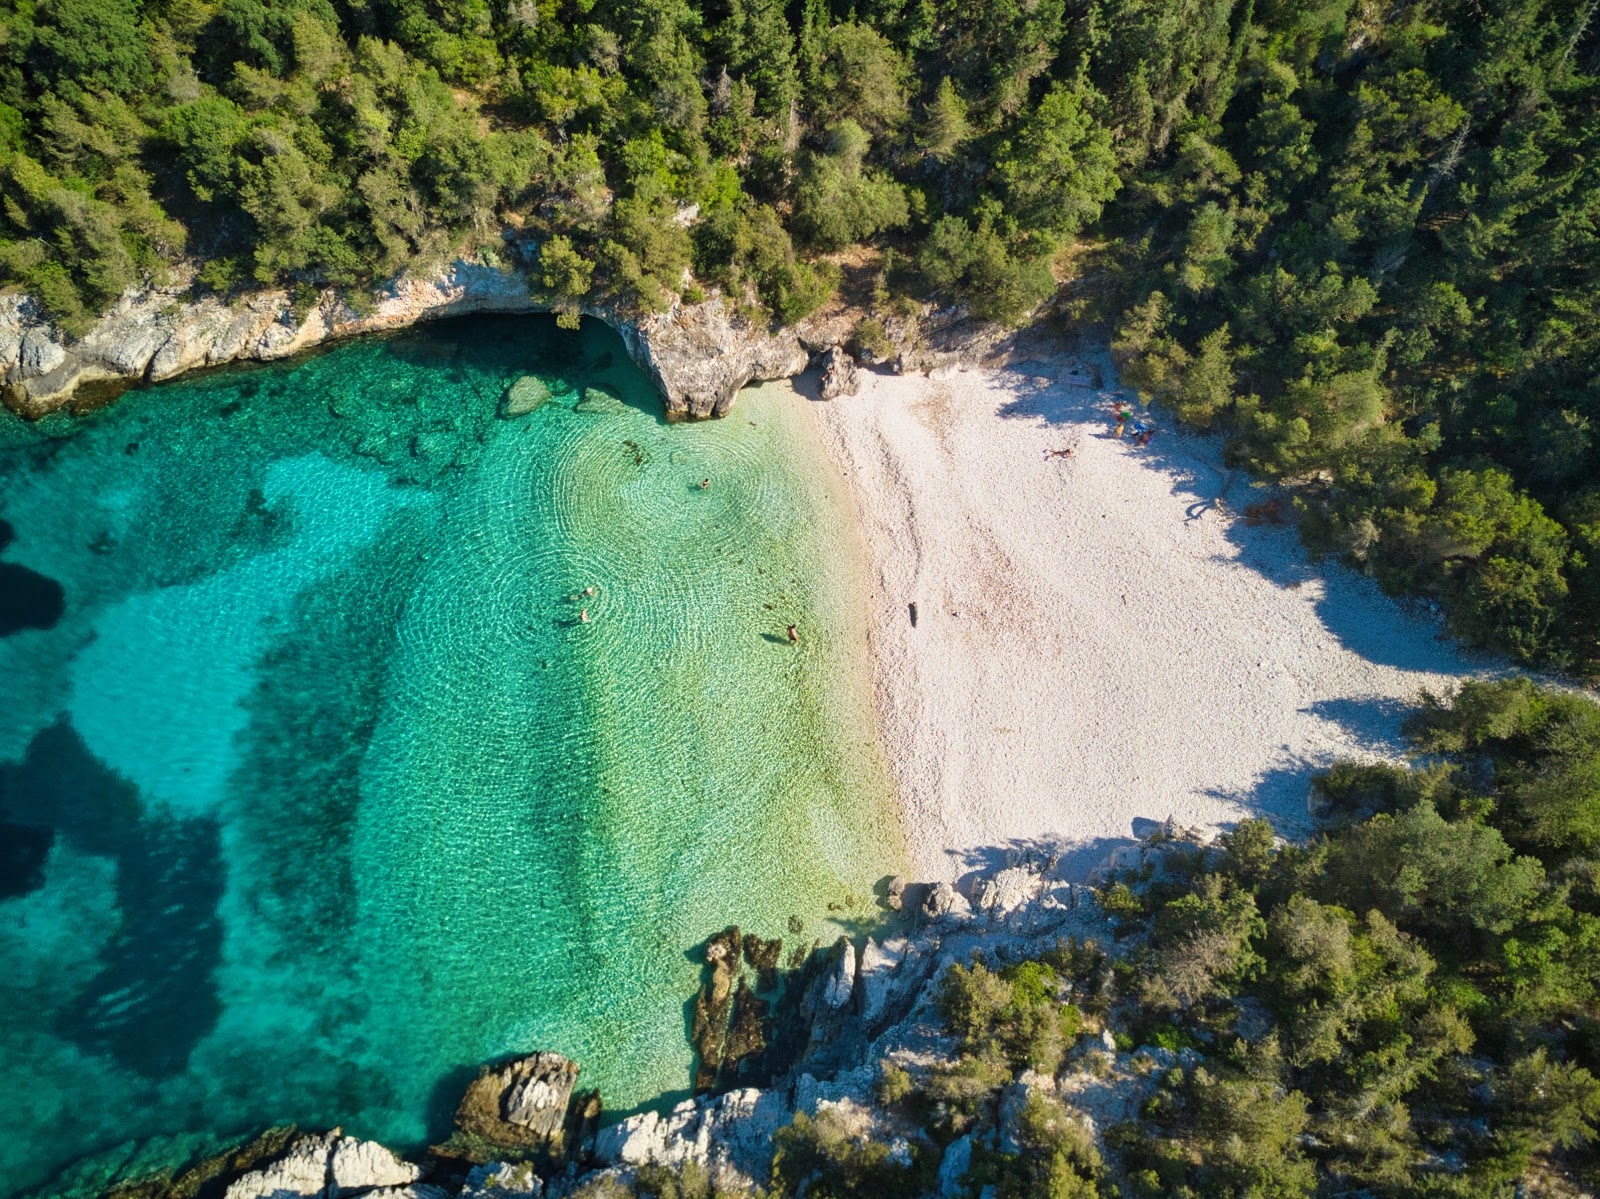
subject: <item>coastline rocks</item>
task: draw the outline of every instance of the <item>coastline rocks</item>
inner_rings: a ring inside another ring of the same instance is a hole
[[[538,1052],[497,1066],[485,1066],[469,1086],[456,1111],[456,1125],[463,1133],[494,1146],[536,1150],[555,1155],[565,1151],[567,1117],[579,1071],[577,1064],[555,1052]]]
[[[342,1196],[376,1187],[403,1187],[420,1179],[422,1170],[416,1165],[403,1161],[383,1145],[345,1136],[333,1147],[329,1161],[330,1186],[328,1191],[329,1199],[338,1199]]]
[[[423,1176],[420,1166],[403,1161],[381,1144],[343,1136],[336,1130],[320,1136],[303,1136],[292,1142],[279,1158],[236,1179],[225,1191],[225,1199],[338,1199],[358,1193],[384,1199],[435,1199],[427,1191],[442,1195],[436,1188],[410,1186]]]
[[[1013,866],[1002,870],[991,878],[980,881],[974,888],[974,909],[1000,918],[1008,915],[1037,897],[1043,889],[1043,879],[1039,873],[1024,866]]]
[[[331,340],[364,333],[405,328],[425,320],[480,313],[523,314],[550,310],[531,293],[526,274],[461,258],[429,276],[401,276],[376,293],[374,301],[358,312],[334,289],[325,290],[311,309],[298,309],[286,291],[264,291],[227,303],[214,296],[189,299],[193,271],[169,285],[129,289],[82,338],[70,339],[56,329],[29,296],[0,295],[0,376],[5,402],[25,417],[38,417],[68,404],[80,385],[99,382],[161,381],[191,369],[239,360],[277,360]],[[701,418],[725,415],[740,387],[751,381],[788,377],[805,369],[810,356],[793,330],[770,331],[737,318],[720,296],[693,306],[680,305],[665,313],[636,316],[610,304],[585,304],[581,311],[616,328],[633,359],[659,389],[668,418]]]
[[[932,921],[965,919],[971,916],[971,905],[949,882],[939,882],[929,892],[922,909],[924,915]]]
[[[721,295],[699,304],[679,307],[667,313],[634,321],[608,320],[622,336],[634,360],[651,379],[663,397],[668,419],[720,417],[728,412],[738,391],[749,382],[786,378],[804,371],[811,357],[795,333],[786,329],[775,332],[744,322],[730,313]]]
[[[492,1162],[474,1168],[469,1174],[465,1185],[456,1199],[536,1199],[543,1194],[544,1182],[535,1173],[531,1164]]]
[[[828,1009],[839,1011],[849,1003],[854,992],[856,973],[856,952],[853,946],[847,939],[841,938],[839,956],[827,976],[822,989],[822,1001]]]
[[[852,396],[858,393],[861,383],[859,371],[855,363],[841,346],[835,345],[826,354],[819,390],[820,398],[828,402],[844,395]]]
[[[919,984],[921,979],[913,967],[902,974],[899,968],[906,959],[910,944],[903,938],[896,938],[879,943],[869,937],[863,945],[857,971],[861,1018],[869,1032],[881,1021],[888,1010],[902,998],[905,990],[904,978],[913,977]]]
[[[781,1092],[744,1088],[717,1097],[683,1101],[666,1114],[648,1112],[628,1118],[600,1132],[594,1149],[596,1161],[605,1165],[621,1166],[698,1164],[713,1171],[734,1169],[748,1181],[765,1179],[770,1171],[774,1133],[792,1120],[792,1107]]]
[[[325,1196],[329,1181],[329,1160],[336,1135],[331,1133],[324,1136],[306,1136],[292,1143],[283,1156],[259,1169],[246,1173],[228,1186],[224,1199],[280,1199]]]

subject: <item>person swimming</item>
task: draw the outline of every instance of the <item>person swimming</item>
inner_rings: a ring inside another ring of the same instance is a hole
[[[791,624],[787,626],[787,634],[789,641],[793,644],[798,644],[800,639],[796,625]]]
[[[581,609],[579,619],[581,623],[588,623],[590,619],[587,607]]]

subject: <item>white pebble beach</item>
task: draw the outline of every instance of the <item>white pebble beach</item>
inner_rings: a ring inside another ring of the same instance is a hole
[[[921,877],[953,879],[1027,845],[1066,846],[1062,872],[1077,878],[1157,820],[1213,828],[1263,814],[1286,836],[1307,832],[1309,777],[1339,756],[1399,756],[1401,716],[1423,687],[1438,690],[1487,667],[1444,638],[1437,619],[1407,612],[1361,575],[1330,561],[1313,564],[1292,527],[1244,519],[1244,507],[1270,496],[1221,464],[1221,438],[1180,432],[1164,413],[1148,414],[1158,430],[1145,448],[1112,436],[1112,369],[1104,356],[901,376],[863,371],[860,394],[809,404],[829,452],[854,496],[869,566],[869,629],[883,745],[901,800],[912,864]]]

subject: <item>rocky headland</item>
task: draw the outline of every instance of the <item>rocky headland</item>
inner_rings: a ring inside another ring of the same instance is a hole
[[[105,1199],[543,1199],[610,1194],[652,1171],[700,1169],[727,1190],[764,1187],[771,1178],[777,1133],[798,1120],[826,1120],[862,1142],[887,1146],[889,1162],[937,1159],[938,1193],[960,1195],[974,1154],[1006,1146],[1029,1096],[1042,1094],[1064,1103],[1090,1137],[1135,1114],[1173,1053],[1159,1048],[1121,1048],[1102,1021],[1085,1025],[1054,1075],[1023,1070],[1006,1085],[993,1128],[938,1146],[908,1120],[885,1078],[919,1080],[952,1068],[961,1054],[938,1007],[944,976],[977,960],[995,969],[1091,943],[1105,950],[1096,980],[1062,983],[1068,990],[1106,985],[1112,960],[1124,952],[1092,885],[1067,880],[1059,852],[1029,846],[958,885],[887,883],[871,930],[827,945],[805,941],[783,958],[783,944],[728,928],[704,944],[705,973],[693,1020],[698,1062],[694,1096],[663,1112],[646,1111],[601,1128],[599,1096],[579,1089],[580,1064],[544,1051],[483,1067],[460,1102],[452,1135],[416,1162],[341,1133],[274,1129],[229,1153],[172,1174],[107,1183]],[[1140,843],[1117,850],[1096,875],[1160,879],[1169,853],[1196,853],[1201,835],[1165,824]]]
[[[554,310],[531,283],[528,268],[477,258],[459,258],[436,270],[406,274],[356,301],[335,289],[322,290],[311,304],[283,290],[266,290],[232,298],[196,294],[191,271],[170,283],[130,289],[82,337],[68,337],[28,295],[0,295],[0,393],[8,407],[31,419],[84,400],[97,401],[127,385],[167,380],[196,369],[238,362],[280,360],[343,338],[407,328],[422,321],[479,314],[535,314]],[[715,293],[698,303],[675,302],[663,313],[640,312],[612,302],[585,303],[579,311],[611,326],[660,393],[669,420],[723,417],[745,384],[794,376],[850,338],[862,314],[840,301],[793,327],[772,327]],[[890,343],[881,360],[905,371],[983,358],[1006,340],[1006,331],[969,322],[959,310],[928,310],[919,317],[884,321]],[[836,394],[854,389],[853,363],[831,361],[827,387]]]

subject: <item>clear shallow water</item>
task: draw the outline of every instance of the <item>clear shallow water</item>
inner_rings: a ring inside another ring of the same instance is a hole
[[[865,897],[901,852],[871,731],[857,564],[838,497],[791,397],[752,391],[725,422],[671,427],[614,333],[592,324],[576,335],[531,318],[456,322],[390,341],[356,343],[296,364],[221,374],[135,393],[86,418],[0,424],[0,519],[12,527],[3,562],[60,584],[65,605],[0,640],[0,1064],[0,1195],[39,1185],[70,1160],[101,1154],[72,1181],[88,1189],[131,1153],[172,1160],[273,1121],[331,1125],[407,1147],[440,1135],[471,1068],[496,1055],[547,1047],[573,1055],[614,1112],[684,1091],[690,1073],[683,1010],[699,976],[687,950],[729,921],[785,937],[791,914],[828,940],[827,902]],[[495,417],[505,387],[527,372],[552,382],[554,398],[527,417]]]

